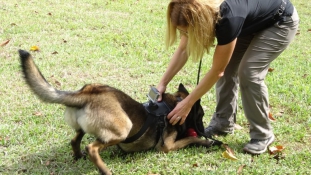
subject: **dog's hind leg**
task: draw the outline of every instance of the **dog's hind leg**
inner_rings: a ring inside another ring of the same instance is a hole
[[[81,152],[81,148],[80,147],[81,141],[83,137],[86,134],[82,131],[84,130],[79,129],[81,130],[77,130],[76,132],[76,136],[71,140],[71,144],[73,151],[74,155],[74,159],[77,160],[83,157],[85,157],[85,155]]]
[[[114,145],[120,142],[120,141],[113,142],[107,143],[106,144],[101,142],[102,141],[97,140],[96,141],[86,146],[86,150],[88,154],[90,159],[98,168],[101,175],[110,175],[112,174],[110,170],[106,165],[101,158],[99,154],[100,151],[112,145]]]

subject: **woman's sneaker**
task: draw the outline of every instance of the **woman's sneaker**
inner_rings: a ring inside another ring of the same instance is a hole
[[[270,138],[263,140],[255,139],[251,139],[249,143],[247,143],[243,149],[246,152],[252,154],[261,154],[265,152],[269,146],[270,145],[274,142],[275,138],[275,137],[273,134]]]

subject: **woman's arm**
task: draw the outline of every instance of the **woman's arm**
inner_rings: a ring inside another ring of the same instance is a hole
[[[183,35],[182,34],[178,48],[176,50],[173,55],[167,68],[158,85],[157,88],[161,95],[165,92],[166,88],[167,85],[186,63],[188,59],[188,56],[186,52],[187,40],[188,40],[187,36]],[[159,96],[161,97],[157,100],[161,101],[162,100],[162,96]]]
[[[182,118],[181,119],[179,124],[183,124],[186,119],[186,118],[195,102],[199,99],[212,88],[213,85],[217,82],[219,78],[223,76],[226,67],[229,62],[233,52],[236,43],[236,39],[231,42],[225,45],[217,45],[214,53],[212,66],[211,68],[206,74],[196,87],[185,99],[180,102],[168,116],[168,118],[173,125],[174,125],[180,120],[176,118],[178,117]]]

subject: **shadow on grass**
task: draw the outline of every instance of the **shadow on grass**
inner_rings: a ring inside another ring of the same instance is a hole
[[[97,168],[93,164],[88,158],[74,161],[72,154],[73,155],[70,144],[68,143],[61,143],[56,146],[54,145],[42,145],[35,148],[29,148],[27,152],[21,153],[17,150],[9,156],[7,155],[5,159],[6,164],[0,167],[0,174],[64,174],[97,174]],[[102,160],[110,162],[124,160],[121,158],[125,155],[121,153],[117,147],[111,147],[101,153]],[[116,161],[114,157],[120,157]],[[11,155],[15,153],[15,156]]]
[[[75,161],[72,156],[73,155],[71,147],[68,140],[63,141],[65,142],[52,143],[54,144],[48,143],[41,145],[39,145],[35,148],[26,148],[27,151],[21,152],[15,149],[14,153],[10,152],[5,161],[8,163],[0,167],[0,174],[51,174],[49,175],[64,174],[68,175],[75,174],[98,174],[97,168],[94,165],[88,158]],[[148,174],[148,169],[145,163],[152,164],[156,163],[159,164],[158,159],[171,159],[174,155],[169,156],[165,156],[154,150],[126,154],[116,146],[112,146],[101,152],[100,155],[103,160],[114,173],[121,174],[131,171],[132,173],[138,172]],[[181,150],[176,155],[186,156],[190,156],[194,154],[201,153],[212,154],[219,151],[225,150],[224,148],[216,146],[211,148],[206,149],[201,147],[195,147],[191,146]],[[92,141],[88,140],[83,140],[80,148],[83,148]],[[235,145],[229,144],[230,147],[234,149],[241,146],[239,142],[234,144]],[[162,168],[167,165],[161,165]],[[169,162],[173,160],[165,160]],[[11,155],[15,154],[15,156]]]

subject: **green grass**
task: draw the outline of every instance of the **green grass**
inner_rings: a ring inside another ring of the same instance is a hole
[[[57,1],[38,0],[24,1],[13,0],[0,2],[0,42],[10,39],[9,43],[0,50],[0,174],[97,174],[96,168],[89,160],[73,161],[69,140],[74,136],[74,132],[63,120],[63,106],[42,103],[30,91],[23,81],[19,65],[17,49],[29,50],[32,45],[40,46],[40,52],[32,52],[38,65],[49,82],[61,90],[77,90],[87,83],[94,82],[108,84],[124,91],[140,102],[145,102],[150,85],[156,85],[165,70],[174,48],[168,50],[164,49],[165,16],[167,1],[153,0],[101,1],[97,0]],[[100,154],[114,174],[213,174],[236,174],[239,168],[243,165],[242,174],[311,174],[310,166],[311,158],[311,94],[311,76],[310,72],[311,56],[311,33],[310,12],[311,2],[303,0],[293,0],[301,19],[299,33],[288,49],[271,64],[275,70],[267,75],[266,82],[269,88],[271,110],[277,120],[272,123],[277,140],[274,145],[283,145],[285,158],[278,162],[267,153],[254,157],[243,153],[242,148],[249,139],[247,124],[240,102],[239,105],[238,124],[244,128],[236,131],[234,135],[218,138],[226,143],[233,149],[238,160],[234,161],[223,158],[220,154],[225,150],[217,148],[189,148],[165,154],[154,151],[124,155],[114,146]],[[189,61],[184,69],[169,84],[168,91],[173,93],[181,81],[190,91],[195,87],[198,65]],[[205,111],[204,121],[207,126],[215,107],[215,94],[213,89],[202,98]],[[206,55],[203,60],[202,75],[209,69],[212,55]],[[83,147],[95,139],[87,134],[82,143]]]

